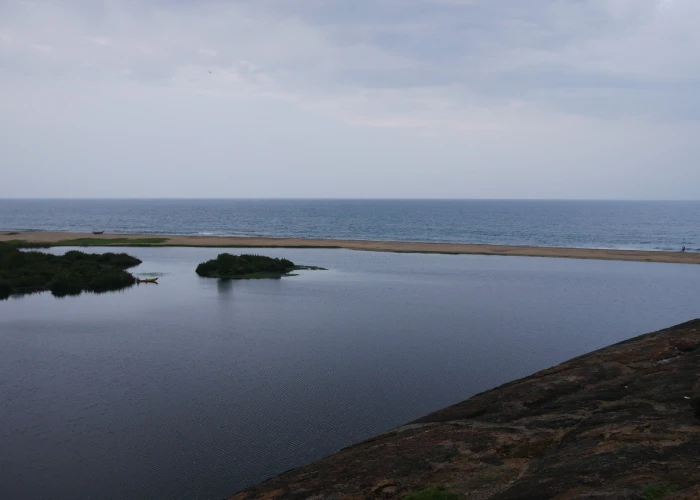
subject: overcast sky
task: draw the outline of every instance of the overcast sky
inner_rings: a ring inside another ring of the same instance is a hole
[[[1,0],[0,11],[0,197],[364,197],[700,199],[700,0],[45,0]]]

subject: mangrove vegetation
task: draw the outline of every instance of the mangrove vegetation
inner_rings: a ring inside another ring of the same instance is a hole
[[[287,259],[248,254],[234,255],[227,253],[222,253],[215,258],[197,265],[196,272],[199,276],[205,277],[227,279],[256,279],[267,278],[278,279],[296,270],[307,269],[317,270],[323,268],[308,266],[299,266]]]
[[[136,278],[125,270],[142,263],[139,259],[124,253],[91,254],[73,250],[59,256],[37,251],[23,251],[17,244],[0,243],[0,299],[5,299],[14,294],[23,294],[50,291],[54,296],[61,297],[69,295],[78,295],[84,291],[98,293],[123,289],[136,283]]]

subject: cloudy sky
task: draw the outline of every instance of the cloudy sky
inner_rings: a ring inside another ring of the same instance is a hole
[[[700,191],[700,0],[1,0],[0,9],[0,197],[325,197],[699,199]]]

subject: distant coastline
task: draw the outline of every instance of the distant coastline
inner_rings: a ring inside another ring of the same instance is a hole
[[[221,236],[202,236],[135,234],[104,234],[96,235],[89,233],[39,231],[0,231],[0,241],[19,240],[53,246],[177,246],[237,248],[330,248],[385,252],[487,255],[584,259],[693,264],[700,264],[700,253],[692,252],[680,252],[551,247],[519,246],[450,243],[441,243],[320,239],[253,237]]]

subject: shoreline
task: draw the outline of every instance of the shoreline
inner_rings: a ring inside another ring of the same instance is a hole
[[[35,231],[0,231],[0,241],[18,240],[55,246],[70,246],[72,240],[80,240],[87,239],[86,243],[91,246],[179,246],[233,248],[328,248],[384,252],[512,256],[562,258],[691,264],[700,264],[700,253],[638,250],[593,249],[581,248],[519,246],[455,243],[348,240],[225,236],[167,235],[141,234],[107,234],[95,235],[90,233]],[[80,242],[73,241],[72,245],[79,246]]]

